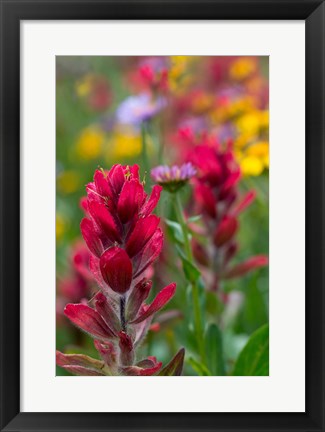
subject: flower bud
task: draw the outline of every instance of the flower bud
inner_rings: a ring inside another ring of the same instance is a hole
[[[129,290],[131,284],[132,278],[132,264],[130,259],[127,253],[122,249],[118,247],[111,247],[101,256],[100,261],[100,268],[102,276],[104,280],[110,287],[114,291],[120,294],[123,294]]]
[[[238,227],[238,223],[237,219],[231,216],[225,216],[217,227],[214,238],[214,242],[217,247],[221,247],[222,246],[229,241],[233,237],[236,232]]]

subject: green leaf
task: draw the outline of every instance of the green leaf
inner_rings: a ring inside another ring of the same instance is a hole
[[[178,352],[174,357],[158,374],[158,376],[179,376],[182,374],[185,352],[184,348],[183,348],[178,351]]]
[[[167,226],[168,226],[173,237],[175,241],[183,245],[184,243],[184,238],[182,229],[180,224],[174,221],[167,219],[165,219],[165,222]]]
[[[220,316],[224,308],[224,305],[216,294],[216,293],[211,291],[205,290],[206,300],[207,312],[212,315],[215,316]]]
[[[192,357],[191,356],[188,360],[188,362],[195,372],[200,376],[209,376],[213,375],[211,373],[205,365],[196,360]]]
[[[182,259],[183,269],[185,275],[187,279],[188,280],[193,283],[194,282],[195,282],[199,279],[200,275],[200,272],[195,265],[194,265],[189,261],[185,258],[180,258]]]
[[[223,346],[222,335],[219,329],[216,324],[210,324],[207,331],[205,336],[206,356],[208,364],[209,369],[214,376],[225,376],[225,370],[223,350]]]
[[[264,297],[260,290],[258,286],[259,272],[256,272],[255,274],[247,277],[247,283],[245,287],[245,298],[243,307],[237,321],[236,326],[238,326],[236,329],[237,333],[245,333],[250,334],[264,325],[268,322],[267,306],[265,302]]]
[[[238,376],[269,376],[269,324],[263,326],[253,333],[245,346],[239,355],[234,368],[233,375]]]
[[[238,334],[233,332],[233,330],[228,329],[222,333],[223,339],[223,349],[225,361],[226,365],[228,363],[234,365],[237,358],[239,354],[242,350],[246,344],[249,338],[249,336],[245,334]]]
[[[178,254],[181,259],[184,273],[187,280],[192,283],[198,281],[198,278],[199,280],[201,274],[198,268],[186,258],[183,251],[176,245],[176,247]]]

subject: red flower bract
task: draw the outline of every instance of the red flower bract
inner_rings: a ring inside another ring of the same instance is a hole
[[[120,294],[124,294],[130,287],[132,279],[132,264],[130,259],[126,252],[122,249],[118,247],[112,247],[103,254],[100,259],[100,268],[102,276],[105,282],[110,286],[112,290]]]
[[[116,165],[106,173],[97,169],[94,176],[94,182],[87,185],[87,202],[82,204],[88,216],[81,223],[82,234],[91,254],[89,264],[90,271],[103,291],[96,294],[93,299],[94,308],[84,304],[68,304],[65,309],[66,316],[77,326],[95,338],[95,346],[104,362],[88,358],[58,354],[58,364],[75,374],[94,375],[136,375],[143,376],[156,374],[161,368],[161,363],[150,357],[135,364],[136,349],[148,331],[154,314],[164,307],[174,295],[177,284],[171,283],[160,291],[149,306],[144,303],[150,292],[153,283],[142,276],[144,272],[160,254],[163,244],[163,233],[158,226],[160,219],[151,213],[157,205],[161,190],[161,186],[155,186],[150,197],[148,197],[139,178],[139,170],[137,166],[127,167]],[[179,367],[175,373],[179,374]]]
[[[231,142],[224,148],[215,143],[214,145],[197,145],[188,157],[196,167],[199,172],[195,181],[195,199],[199,211],[204,215],[207,236],[213,234],[213,248],[202,253],[200,245],[193,243],[194,254],[201,263],[206,266],[210,263],[213,265],[214,279],[212,288],[216,290],[220,278],[232,278],[241,276],[257,268],[267,265],[267,258],[263,256],[254,257],[229,269],[229,263],[236,254],[238,247],[235,238],[239,225],[238,216],[243,211],[254,201],[256,191],[250,191],[242,198],[238,200],[238,185],[241,175],[239,167],[235,161]]]
[[[139,169],[137,165],[129,166],[114,165],[108,173],[97,169],[94,175],[94,182],[87,185],[87,211],[90,218],[84,218],[81,223],[82,234],[89,249],[96,259],[101,259],[100,268],[104,280],[113,291],[124,294],[130,287],[130,275],[132,269],[126,255],[131,261],[132,266],[136,269],[136,277],[138,277],[151,265],[161,252],[162,242],[161,232],[158,227],[160,219],[150,213],[155,209],[160,197],[161,187],[157,185],[153,187],[152,194],[148,197],[139,178]],[[114,260],[121,270],[124,268],[126,273],[124,279],[121,275],[117,276],[118,271],[113,269],[115,265],[109,264],[107,259],[103,259],[103,254],[108,259],[108,249],[110,255],[114,253]],[[124,251],[115,256],[117,249],[111,249],[113,247]],[[91,267],[96,267],[93,262]]]

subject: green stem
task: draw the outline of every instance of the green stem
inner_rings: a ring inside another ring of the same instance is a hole
[[[192,287],[192,295],[194,311],[194,327],[201,360],[205,365],[205,353],[204,334],[204,330],[202,326],[201,307],[200,309],[199,292],[197,282],[190,282]],[[176,192],[174,195],[174,200],[176,216],[179,223],[182,229],[184,240],[184,246],[185,252],[187,259],[191,264],[195,265],[193,257],[192,250],[189,238],[189,232],[187,224],[185,219],[179,194]]]
[[[189,237],[189,233],[186,221],[184,215],[181,202],[179,193],[176,192],[174,196],[175,196],[175,210],[178,221],[181,226],[183,234],[185,251],[187,259],[192,262],[193,260],[192,251],[190,242]]]
[[[158,162],[160,165],[163,164],[164,160],[164,138],[162,133],[161,126],[160,122],[159,121],[158,128],[158,134],[157,132],[158,140]],[[161,120],[160,118],[159,120]]]

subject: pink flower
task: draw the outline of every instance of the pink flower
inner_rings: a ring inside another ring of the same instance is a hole
[[[173,193],[183,186],[196,174],[196,170],[190,161],[179,166],[175,165],[171,167],[165,165],[161,165],[156,167],[151,170],[151,176],[153,180]]]

